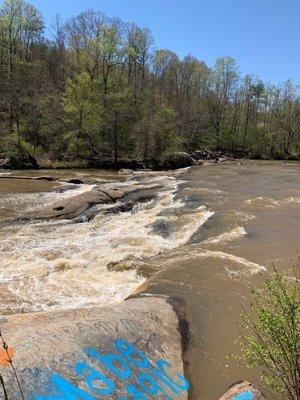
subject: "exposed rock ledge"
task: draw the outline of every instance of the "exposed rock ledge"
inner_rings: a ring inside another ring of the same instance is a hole
[[[73,220],[73,222],[84,222],[92,220],[98,213],[103,212],[105,213],[110,212],[114,213],[116,212],[129,211],[135,204],[155,197],[158,190],[163,187],[160,185],[138,185],[118,186],[118,183],[114,188],[105,190],[100,186],[95,187],[89,191],[60,201],[45,207],[39,211],[35,212],[31,212],[24,216],[18,218],[18,220],[43,219],[41,220],[64,219]],[[100,207],[105,205],[109,207]]]
[[[144,184],[144,179],[147,178],[170,176],[174,177],[186,173],[190,167],[171,171],[158,172],[156,171],[141,171],[137,173],[131,170],[121,171],[121,175],[125,173],[130,176],[136,182],[131,184],[129,180],[126,186],[122,183],[116,182],[114,187],[108,189],[98,180],[83,179],[83,181],[78,179],[59,179],[52,176],[41,176],[35,177],[29,176],[7,175],[0,175],[0,179],[16,179],[42,181],[42,180],[52,182],[75,184],[75,185],[84,184],[94,185],[91,190],[78,195],[64,199],[53,204],[47,205],[40,210],[27,213],[16,218],[15,221],[44,220],[60,220],[65,219],[74,222],[86,222],[92,220],[98,213],[115,213],[129,211],[138,203],[146,201],[155,197],[159,191],[164,189],[164,185],[157,183]],[[54,190],[62,191],[70,186],[65,186]]]

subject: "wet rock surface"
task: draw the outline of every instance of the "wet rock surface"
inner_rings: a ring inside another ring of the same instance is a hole
[[[58,184],[51,191],[62,194],[62,199],[47,205],[38,210],[32,211],[22,215],[18,215],[12,220],[15,222],[29,222],[35,220],[70,220],[75,223],[92,221],[98,213],[102,213],[106,214],[110,213],[115,214],[121,212],[127,212],[132,210],[134,206],[140,203],[151,200],[156,197],[159,192],[164,189],[163,184],[159,183],[151,182],[151,180],[156,178],[175,176],[186,173],[189,167],[171,171],[158,171],[146,170],[137,172],[129,169],[120,171],[120,175],[125,175],[123,181],[127,183],[118,182],[114,183],[100,180],[87,178],[79,179],[77,178],[67,179],[49,175],[32,176],[8,174],[0,175],[0,180],[11,180],[56,182]],[[90,185],[90,189],[80,194],[75,194],[64,198],[64,192],[78,189],[81,185]],[[149,178],[151,183],[144,184],[146,179]],[[132,184],[129,180],[133,180]]]
[[[26,314],[0,318],[0,328],[4,339],[8,346],[8,351],[20,383],[19,389],[15,374],[5,358],[0,358],[0,370],[9,399],[19,400],[23,398],[35,400],[64,399],[76,398],[94,400],[98,398],[117,399],[133,398],[146,399],[186,399],[189,385],[185,377],[182,359],[181,335],[179,329],[179,319],[167,298],[154,297],[132,299],[112,307],[83,309],[49,313]],[[0,385],[0,398],[2,388]]]
[[[61,201],[46,207],[38,212],[35,212],[28,215],[33,219],[72,219],[84,213],[88,210],[94,206],[98,204],[102,204],[113,203],[109,196],[101,191],[91,191]]]
[[[80,179],[73,178],[75,179],[71,179],[67,181],[67,183],[74,184],[84,184],[84,182]]]
[[[205,150],[197,150],[192,153],[191,152],[191,157],[197,161],[206,160],[212,160],[220,162],[231,160],[238,157],[237,155],[226,152],[221,151]]]
[[[62,219],[73,220],[76,222],[86,222],[91,220],[100,212],[110,212],[114,213],[130,211],[135,204],[154,198],[157,192],[163,186],[157,185],[150,186],[142,185],[132,185],[116,187],[108,189],[104,189],[99,185],[89,191],[57,202],[47,206],[42,209],[17,218],[17,220],[24,221],[41,219],[42,220]],[[101,208],[101,205],[112,205],[108,208]]]

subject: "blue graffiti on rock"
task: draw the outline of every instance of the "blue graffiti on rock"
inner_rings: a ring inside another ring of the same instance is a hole
[[[39,395],[35,396],[35,400],[96,400],[100,398],[111,398],[112,394],[116,396],[117,383],[123,382],[124,387],[123,391],[128,397],[119,396],[118,400],[136,399],[137,400],[148,400],[152,398],[156,398],[161,395],[168,400],[171,400],[189,389],[189,383],[182,373],[178,373],[170,375],[170,369],[171,365],[167,360],[159,359],[154,362],[149,360],[143,351],[138,350],[134,345],[125,339],[119,339],[114,342],[116,352],[112,353],[103,354],[93,347],[86,349],[85,354],[100,366],[96,369],[85,361],[78,362],[75,366],[75,371],[79,381],[85,384],[85,389],[83,389],[56,372],[51,375],[51,380],[49,387],[51,395],[43,396]],[[235,400],[252,400],[249,397],[241,398]],[[109,371],[109,377],[103,370]],[[114,375],[114,380],[110,377]]]
[[[254,394],[250,391],[245,391],[243,392],[242,392],[238,394],[234,397],[234,400],[253,400],[254,398]]]

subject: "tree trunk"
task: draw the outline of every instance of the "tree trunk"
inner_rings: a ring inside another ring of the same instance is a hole
[[[117,164],[118,162],[118,156],[119,158],[118,151],[118,123],[117,116],[115,116],[114,123],[114,156],[114,163]]]

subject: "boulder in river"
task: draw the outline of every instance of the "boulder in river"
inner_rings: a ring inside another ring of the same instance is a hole
[[[182,355],[182,336],[180,318],[168,298],[160,297],[142,297],[128,300],[120,304],[108,307],[99,307],[44,313],[25,314],[0,318],[0,328],[4,339],[7,344],[7,354],[0,358],[0,372],[3,379],[3,388],[0,383],[0,399],[5,388],[8,399],[20,400],[24,399],[39,400],[72,399],[95,400],[100,398],[117,399],[133,398],[138,399],[158,399],[165,398],[183,400],[188,398],[189,383],[184,374]]]
[[[84,184],[84,183],[81,179],[75,178],[68,180],[67,183],[76,184],[76,185],[80,184]]]
[[[170,170],[188,167],[192,166],[196,164],[194,159],[187,153],[185,152],[176,152],[170,154],[164,158],[164,160],[162,164],[163,169],[172,169]]]
[[[213,160],[218,162],[222,162],[232,160],[235,158],[240,158],[242,155],[238,153],[230,153],[217,150],[195,150],[191,155],[194,159],[198,161],[198,165],[200,160]]]
[[[219,159],[223,156],[224,158],[225,154],[224,153],[220,151],[204,150],[196,150],[190,155],[196,160],[221,160]]]
[[[56,178],[52,176],[40,176],[38,177],[33,178],[31,179],[38,180],[52,182],[57,180],[59,178]],[[25,177],[28,179],[29,179],[29,177]]]
[[[259,400],[263,398],[261,392],[256,389],[253,385],[248,382],[244,381],[241,381],[231,386],[231,388],[218,400]]]
[[[99,206],[103,204],[112,204],[111,213],[130,211],[136,202],[142,202],[153,198],[162,186],[160,185],[153,185],[149,186],[133,184],[128,186],[118,186],[109,189],[105,189],[101,186],[96,187],[87,192],[67,198],[50,205],[48,205],[38,211],[30,212],[28,215],[20,216],[20,220],[37,219],[47,220],[58,219],[63,219],[74,220],[74,222],[86,222],[91,220],[102,210]],[[118,201],[122,201],[124,205],[118,204],[114,207],[112,205]],[[104,209],[103,212],[109,212],[109,209]]]
[[[47,206],[39,211],[31,213],[27,216],[33,219],[41,219],[45,220],[50,219],[72,219],[79,216],[84,213],[92,207],[96,205],[101,204],[112,203],[113,201],[107,194],[101,191],[97,191],[91,190],[91,191],[65,199],[54,204]]]

